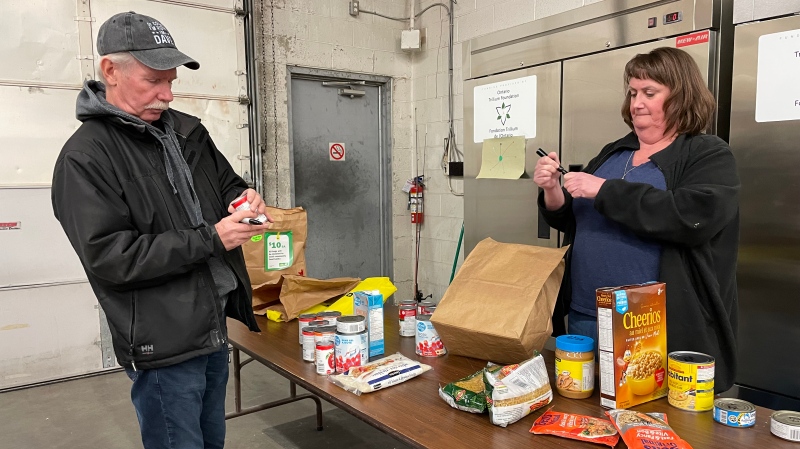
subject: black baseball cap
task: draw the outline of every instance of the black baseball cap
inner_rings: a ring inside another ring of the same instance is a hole
[[[160,22],[150,17],[131,11],[114,15],[100,26],[97,41],[98,54],[102,56],[113,53],[128,52],[144,65],[157,70],[168,70],[182,65],[196,71],[199,67],[199,63],[178,50],[170,33]]]

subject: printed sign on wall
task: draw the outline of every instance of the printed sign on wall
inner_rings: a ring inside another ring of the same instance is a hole
[[[531,138],[536,137],[536,111],[537,77],[533,75],[525,77],[481,86],[474,87],[474,143],[480,143],[487,139],[520,136]]]
[[[759,38],[758,53],[757,80],[755,118],[756,122],[786,121],[800,119],[800,66],[800,30],[792,30],[778,33],[764,35]]]

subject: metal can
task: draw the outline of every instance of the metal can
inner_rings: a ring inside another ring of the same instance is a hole
[[[346,316],[342,316],[337,319],[336,329],[337,327],[337,333],[344,333],[346,334],[362,332],[366,329],[366,324],[365,317],[360,315],[348,315]]]
[[[317,326],[314,330],[314,338],[315,344],[321,341],[329,341],[333,342],[334,338],[335,338],[336,326],[325,325],[327,326]]]
[[[352,367],[365,365],[368,360],[368,338],[366,329],[361,330],[360,332],[348,333],[341,332],[337,329],[334,342],[335,344],[335,364],[336,372],[341,373],[345,373]]]
[[[317,374],[324,375],[333,374],[335,371],[335,357],[334,342],[331,340],[322,340],[315,343],[315,361]]]
[[[800,412],[785,410],[776,411],[771,415],[770,428],[772,434],[778,437],[795,442],[800,442]]]
[[[299,340],[299,344],[303,345],[302,344],[302,328],[308,326],[310,322],[316,320],[317,314],[302,314],[298,316],[299,327],[298,325]]]
[[[325,320],[329,323],[327,325],[336,326],[338,317],[342,315],[340,311],[324,311],[317,314],[318,319]]]
[[[247,201],[247,197],[244,195],[234,200],[231,204],[236,211],[243,210],[250,210],[250,203]],[[267,222],[268,220],[265,214],[258,214],[256,218],[245,218],[241,220],[241,223],[255,225],[261,225]]]
[[[316,328],[315,326],[307,326],[302,329],[303,342],[302,347],[302,357],[304,361],[314,362],[315,343],[314,336]]]
[[[673,406],[683,410],[700,412],[712,410],[714,406],[714,385],[715,359],[708,355],[696,352],[681,351],[670,353],[668,357],[668,402]]]
[[[406,301],[402,301],[399,306],[399,334],[403,337],[414,337],[416,334],[416,311],[417,313],[416,301],[412,300],[408,300]]]
[[[431,315],[418,315],[416,318],[416,325],[417,325],[415,342],[416,344],[415,350],[416,354],[425,357],[436,357],[446,355],[446,350],[441,340],[430,319]]]
[[[727,426],[740,428],[753,427],[756,420],[756,410],[754,405],[744,400],[733,398],[720,398],[714,401],[713,416],[714,421],[723,424]]]
[[[428,307],[435,307],[435,303],[429,300],[425,300],[420,302],[419,302],[417,306],[417,315],[431,314],[428,311]]]

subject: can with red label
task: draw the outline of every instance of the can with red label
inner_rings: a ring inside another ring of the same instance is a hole
[[[349,333],[344,333],[337,329],[335,337],[335,362],[336,372],[341,373],[345,373],[352,367],[365,365],[368,360],[368,336],[365,328],[359,332]]]
[[[250,210],[250,204],[247,200],[247,197],[244,195],[234,200],[231,204],[236,211],[243,210]],[[268,220],[265,214],[258,214],[256,218],[245,218],[241,220],[241,223],[255,225],[261,225],[268,222]]]
[[[399,334],[403,337],[414,337],[416,334],[416,311],[417,313],[416,301],[412,300],[405,300],[400,303],[399,308]]]
[[[302,328],[308,326],[310,322],[316,320],[317,314],[302,314],[298,316],[299,326],[298,325],[299,336],[299,344],[303,345],[302,344]]]
[[[315,344],[315,333],[316,327],[312,326],[307,326],[302,329],[303,342],[302,347],[302,357],[304,361],[314,362]]]
[[[325,325],[327,326],[317,326],[314,330],[314,336],[315,344],[321,341],[329,341],[333,342],[335,337],[336,326]]]
[[[435,303],[431,301],[427,300],[426,300],[419,302],[419,303],[417,307],[417,315],[420,315],[431,314],[428,310],[429,307],[435,307]]]
[[[416,318],[416,346],[415,350],[416,354],[426,357],[436,357],[446,355],[446,350],[441,340],[430,319],[431,315],[418,315]]]
[[[315,357],[316,368],[317,374],[324,375],[334,374],[335,370],[335,357],[334,342],[331,340],[324,340],[316,342]]]

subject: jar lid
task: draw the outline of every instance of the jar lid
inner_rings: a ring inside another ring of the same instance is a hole
[[[556,338],[556,348],[562,350],[570,352],[587,352],[594,351],[594,339],[585,336],[568,334],[569,335],[563,335]]]

